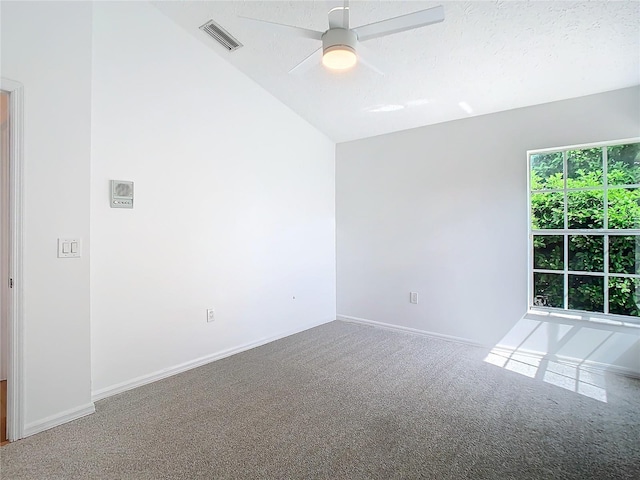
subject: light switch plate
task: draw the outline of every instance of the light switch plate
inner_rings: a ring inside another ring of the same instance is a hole
[[[58,258],[76,258],[81,257],[81,239],[77,238],[58,238]]]

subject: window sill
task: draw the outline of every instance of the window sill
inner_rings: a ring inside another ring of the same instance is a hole
[[[530,308],[524,318],[541,321],[549,321],[555,323],[568,323],[584,325],[587,324],[594,328],[623,331],[640,335],[640,319],[636,322],[626,321],[619,317],[593,313],[581,312],[572,312],[562,311],[540,308]]]

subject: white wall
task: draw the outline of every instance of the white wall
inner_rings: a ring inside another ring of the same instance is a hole
[[[526,150],[633,137],[640,134],[640,88],[627,89],[420,128],[337,145],[336,169],[338,314],[467,339],[480,344],[518,346],[529,326],[519,324],[527,308],[527,229]],[[640,373],[640,349],[636,330],[625,329],[608,341],[589,359],[619,366]],[[559,352],[569,356],[587,356],[590,346],[596,346],[609,332],[582,328],[582,332]],[[540,351],[547,347],[547,330],[556,332],[556,327],[537,329],[541,340],[525,346]],[[419,305],[409,304],[409,291],[419,292]]]
[[[101,2],[93,6],[93,61],[91,237],[92,241],[91,294],[93,392],[102,395],[142,377],[239,346],[335,319],[335,269],[334,144],[189,34],[180,29],[149,4]],[[135,181],[135,206],[132,211],[109,208],[109,179]],[[215,307],[216,321],[209,324],[205,321],[207,307]]]
[[[33,431],[53,417],[88,408],[92,390],[105,392],[139,378],[255,341],[303,329],[335,318],[334,144],[146,3],[87,2],[1,2],[1,75],[25,84],[25,256],[26,425]],[[638,135],[638,88],[412,130],[337,146],[339,313],[465,338],[483,343],[516,342],[526,301],[526,185],[524,152],[529,149]],[[108,207],[108,182],[111,178],[136,181],[135,209],[117,210]],[[81,259],[56,259],[56,238],[76,235],[85,241]],[[619,365],[635,367],[639,346],[622,340],[607,349]],[[407,303],[410,289],[422,294],[418,306]],[[216,323],[204,322],[207,307],[216,308]]]
[[[87,2],[1,2],[1,76],[24,84],[24,254],[24,268],[25,408],[25,422],[28,430],[37,429],[48,417],[82,410],[91,405],[90,374],[89,267],[89,199],[91,100],[91,4]],[[57,259],[57,237],[76,236],[84,239],[83,258]]]

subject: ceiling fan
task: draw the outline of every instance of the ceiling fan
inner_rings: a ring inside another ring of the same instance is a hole
[[[300,73],[307,70],[320,62],[326,67],[333,70],[348,70],[359,61],[381,74],[382,72],[366,58],[371,56],[361,43],[367,40],[422,27],[444,21],[444,8],[439,6],[353,28],[350,27],[350,11],[349,0],[326,1],[329,8],[328,17],[329,29],[324,32],[242,16],[243,19],[248,20],[270,30],[322,41],[322,46],[291,69],[288,73]]]

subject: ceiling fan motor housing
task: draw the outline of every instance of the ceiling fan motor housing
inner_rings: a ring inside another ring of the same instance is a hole
[[[353,31],[340,28],[334,28],[326,31],[322,36],[323,48],[323,53],[325,54],[335,48],[343,48],[345,47],[355,52],[357,41],[357,36]]]

